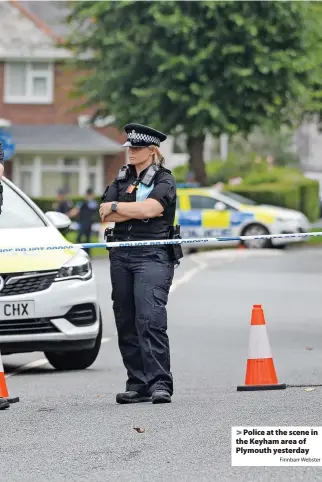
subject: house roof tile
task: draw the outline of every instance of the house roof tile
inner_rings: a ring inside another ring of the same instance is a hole
[[[25,5],[20,6],[19,2],[6,2],[0,1],[0,29],[1,33],[0,44],[0,59],[58,59],[64,59],[72,57],[72,53],[65,49],[57,47],[57,40],[51,34],[51,26],[48,27],[44,21],[40,20],[35,23],[32,18],[24,13]]]
[[[115,154],[124,151],[123,145],[101,134],[95,130],[89,127],[80,127],[76,125],[66,125],[58,124],[56,125],[13,125],[8,129],[12,135],[15,143],[17,153],[55,153],[102,154]]]

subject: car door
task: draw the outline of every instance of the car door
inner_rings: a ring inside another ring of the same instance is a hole
[[[180,200],[179,217],[178,221],[181,226],[181,233],[184,238],[194,238],[207,237],[226,236],[230,236],[230,211],[227,209],[220,211],[215,208],[217,201],[215,198],[203,194],[189,193],[190,194],[181,195]]]

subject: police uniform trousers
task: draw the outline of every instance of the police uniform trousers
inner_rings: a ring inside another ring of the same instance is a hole
[[[173,380],[170,368],[170,356],[169,341],[167,333],[167,314],[166,307],[174,273],[174,263],[170,260],[167,247],[150,246],[152,247],[139,247],[111,248],[110,253],[110,270],[112,286],[112,295],[113,307],[118,335],[119,347],[128,376],[126,384],[126,390],[133,390],[143,394],[151,395],[154,390],[158,389],[167,390],[172,396],[173,392]]]

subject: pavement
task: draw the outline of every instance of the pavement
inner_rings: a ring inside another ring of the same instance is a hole
[[[321,354],[322,281],[322,252],[303,248],[299,250],[229,250],[208,252],[186,257],[176,272],[168,306],[169,328],[175,391],[171,404],[161,405],[144,404],[120,405],[115,404],[115,394],[124,389],[125,373],[118,349],[111,304],[108,260],[94,261],[104,320],[104,343],[95,365],[85,371],[58,373],[44,360],[42,353],[2,356],[10,395],[20,397],[20,402],[1,412],[0,481],[107,481],[138,482],[163,481],[208,482],[309,481],[321,481],[321,467],[231,467],[231,426],[321,426],[322,389],[318,386],[307,392],[305,385],[322,384]],[[292,385],[304,385],[275,391],[236,392],[236,386],[244,383],[252,304],[262,304],[264,311],[277,374],[279,381]]]

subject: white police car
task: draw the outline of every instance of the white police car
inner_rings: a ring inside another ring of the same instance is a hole
[[[84,369],[93,364],[100,350],[102,334],[102,322],[95,279],[90,259],[85,251],[72,248],[48,251],[15,252],[13,248],[17,246],[65,246],[70,244],[58,230],[70,227],[70,219],[62,213],[50,212],[44,214],[21,190],[5,178],[2,180],[4,201],[0,222],[0,345],[2,354],[43,351],[49,362],[57,369]]]

